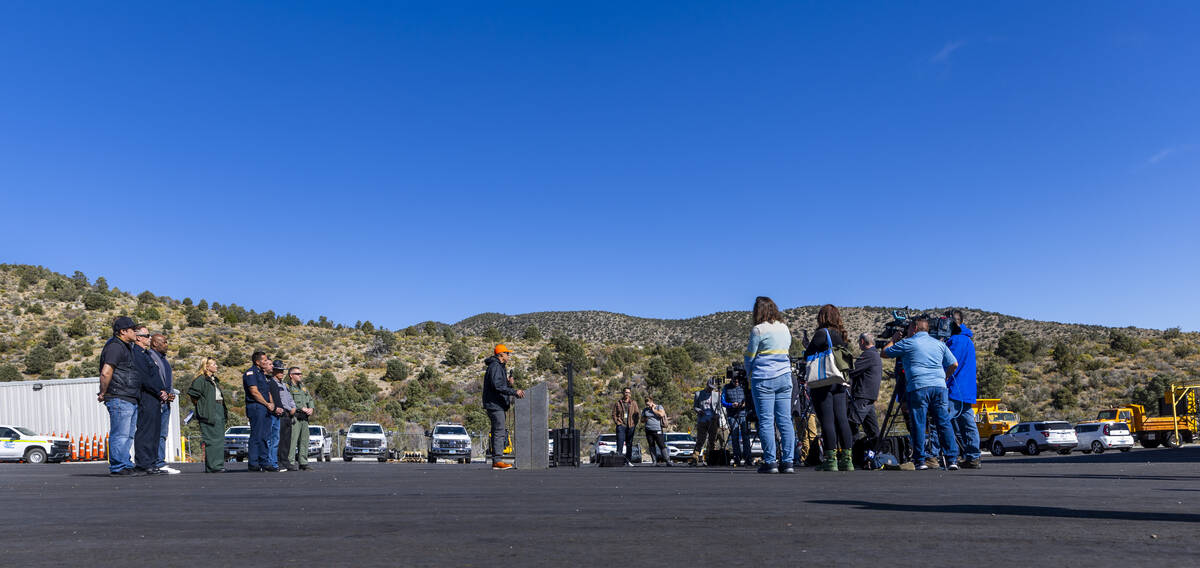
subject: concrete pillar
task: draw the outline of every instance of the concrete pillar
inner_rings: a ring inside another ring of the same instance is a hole
[[[548,423],[549,411],[548,388],[544,382],[525,390],[525,398],[517,399],[514,407],[515,421],[513,440],[516,467],[520,470],[545,469],[549,468]]]

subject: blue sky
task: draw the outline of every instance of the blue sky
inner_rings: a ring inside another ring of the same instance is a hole
[[[55,4],[27,2],[0,5],[0,196],[0,262],[40,264],[68,274],[77,269],[127,290],[190,297],[398,328],[429,319],[452,322],[479,312],[602,309],[649,317],[684,317],[748,307],[759,293],[784,305],[963,305],[1044,320],[1200,330],[1197,208],[1200,204],[1200,3],[1012,3],[964,8],[958,3],[513,3],[241,3]]]

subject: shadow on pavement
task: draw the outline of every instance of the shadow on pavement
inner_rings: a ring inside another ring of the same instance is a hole
[[[1131,521],[1142,521],[1200,523],[1200,514],[1120,511],[1077,509],[1057,507],[999,505],[911,505],[849,500],[811,500],[807,503],[827,505],[845,505],[867,510],[911,512],[1023,516],[1034,517],[1046,517],[1104,519]]]
[[[1020,478],[1063,479],[1123,480],[1150,481],[1171,481],[1192,482],[1200,479],[1200,475],[1167,475],[1149,476],[1137,474],[1124,475],[1120,474],[1023,474],[1019,473],[999,474],[984,474],[972,473],[972,477]]]

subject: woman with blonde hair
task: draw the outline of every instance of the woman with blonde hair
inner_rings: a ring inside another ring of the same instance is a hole
[[[758,468],[758,473],[794,473],[795,433],[791,417],[792,397],[792,380],[789,353],[791,334],[775,302],[768,297],[758,296],[753,307],[753,325],[745,358],[745,368],[749,379],[759,426],[758,431],[763,451],[763,464]],[[778,456],[775,437],[776,428],[780,435]]]
[[[218,365],[214,358],[209,357],[204,359],[199,368],[199,373],[192,382],[187,392],[193,403],[196,417],[200,425],[202,441],[205,457],[205,471],[209,473],[224,472],[224,436],[228,414],[216,373]]]

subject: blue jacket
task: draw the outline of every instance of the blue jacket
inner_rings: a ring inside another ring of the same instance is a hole
[[[963,325],[961,334],[951,336],[946,343],[958,364],[956,371],[947,383],[949,391],[949,398],[956,401],[974,404],[977,400],[977,383],[976,350],[973,340],[973,332]]]

